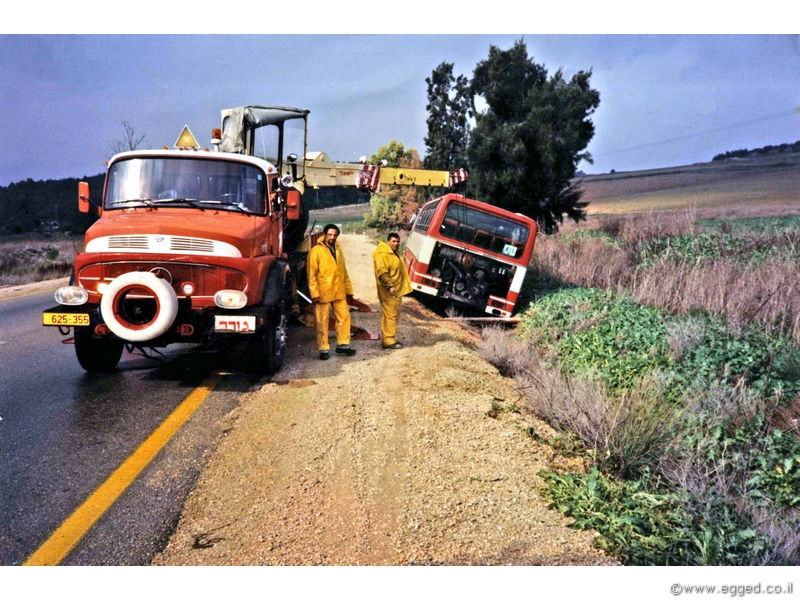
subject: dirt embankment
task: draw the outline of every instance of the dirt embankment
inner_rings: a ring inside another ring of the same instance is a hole
[[[0,301],[50,291],[55,291],[57,288],[68,284],[69,277],[29,284],[5,286],[0,287]]]
[[[240,407],[229,416],[227,432],[209,457],[170,543],[153,563],[163,565],[387,565],[410,564],[607,564],[615,562],[592,547],[593,533],[568,529],[568,519],[548,507],[541,495],[543,483],[536,473],[543,468],[569,465],[548,447],[535,443],[524,431],[529,424],[544,432],[546,425],[514,412],[492,410],[493,403],[506,408],[521,401],[513,387],[474,352],[474,339],[461,328],[434,315],[415,300],[406,297],[398,337],[407,347],[393,351],[382,350],[377,341],[354,341],[359,354],[351,359],[332,355],[328,362],[318,361],[311,330],[293,329],[285,369],[255,392],[243,396]],[[357,297],[377,307],[371,256],[374,245],[361,236],[341,236]],[[353,313],[354,323],[377,333],[380,314]]]

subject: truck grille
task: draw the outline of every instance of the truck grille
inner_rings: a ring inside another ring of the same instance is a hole
[[[86,252],[122,252],[160,254],[182,254],[209,255],[229,257],[241,257],[242,253],[238,248],[229,243],[210,239],[154,234],[139,234],[135,235],[120,235],[95,238],[86,245]]]
[[[149,249],[149,243],[148,236],[142,235],[136,236],[112,236],[108,238],[108,249]]]
[[[213,240],[179,237],[171,237],[170,250],[174,251],[191,252],[199,252],[214,253],[215,249]]]

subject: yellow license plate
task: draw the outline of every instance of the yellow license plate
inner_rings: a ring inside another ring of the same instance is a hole
[[[64,326],[71,326],[75,327],[82,326],[90,326],[90,317],[88,314],[70,313],[43,313],[43,325]]]

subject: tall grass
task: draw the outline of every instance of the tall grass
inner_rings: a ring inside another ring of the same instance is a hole
[[[0,286],[20,285],[68,276],[72,271],[76,250],[82,249],[82,240],[78,238],[64,237],[53,237],[49,238],[25,236],[25,237],[8,236],[0,239]]]
[[[795,341],[800,343],[800,296],[797,292],[800,279],[800,236],[796,231],[784,230],[741,233],[733,238],[716,236],[717,247],[700,246],[688,237],[700,231],[692,212],[678,214],[596,219],[591,230],[580,230],[556,236],[540,236],[532,263],[533,271],[541,280],[629,292],[637,301],[682,315],[700,308],[723,317],[733,326],[742,326],[754,322],[762,324],[768,333],[786,333]],[[658,240],[679,239],[687,249]]]
[[[659,459],[675,436],[679,410],[672,404],[664,401],[663,381],[656,372],[643,379],[640,386],[614,395],[597,378],[577,377],[571,376],[553,364],[554,356],[536,349],[535,341],[514,339],[504,329],[486,328],[482,331],[481,355],[516,380],[519,389],[523,390],[529,410],[549,423],[559,431],[577,434],[603,470],[619,476],[638,476],[641,470]]]

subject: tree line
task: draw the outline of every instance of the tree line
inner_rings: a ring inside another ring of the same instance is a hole
[[[800,141],[792,143],[787,143],[776,145],[768,145],[763,147],[750,150],[746,149],[740,149],[718,154],[713,157],[712,161],[718,161],[730,158],[742,158],[755,155],[760,156],[779,153],[796,153],[800,152]]]
[[[96,214],[80,213],[78,209],[78,181],[87,181],[90,186],[92,201],[99,205],[105,177],[103,173],[81,179],[73,178],[57,180],[35,181],[29,178],[0,188],[0,235],[18,234],[35,232],[51,229],[48,224],[58,222],[57,230],[62,232],[83,233],[97,218]]]

